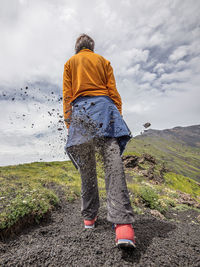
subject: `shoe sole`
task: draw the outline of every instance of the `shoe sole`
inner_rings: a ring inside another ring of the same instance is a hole
[[[95,224],[91,225],[85,225],[85,229],[91,229],[95,228]]]
[[[119,239],[116,244],[118,248],[129,248],[133,249],[137,247],[136,246],[133,241],[125,239]]]
[[[97,219],[97,218],[96,216],[94,224],[90,225],[84,225],[85,229],[91,229],[95,228],[95,223]]]

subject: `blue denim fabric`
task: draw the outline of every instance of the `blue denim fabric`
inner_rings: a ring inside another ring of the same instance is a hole
[[[125,148],[127,143],[132,137],[131,133],[128,127],[119,112],[113,101],[109,97],[105,96],[88,96],[86,97],[80,97],[76,99],[73,103],[73,107],[72,111],[71,122],[69,129],[69,133],[67,141],[66,148],[76,145],[82,144],[87,142],[94,138],[108,137],[117,138],[120,148],[120,153],[122,154]]]

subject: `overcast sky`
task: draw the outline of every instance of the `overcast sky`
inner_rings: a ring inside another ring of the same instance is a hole
[[[200,0],[170,0],[166,1],[154,0],[58,0],[0,0],[0,91],[0,165],[4,165],[43,160],[66,160],[63,150],[67,131],[62,130],[62,101],[58,101],[62,94],[62,77],[64,64],[74,53],[74,43],[80,33],[87,33],[96,41],[95,52],[110,60],[113,67],[118,90],[123,100],[123,115],[134,135],[139,134],[145,122],[151,122],[153,129],[164,129],[179,126],[186,126],[200,123],[200,107],[199,103],[200,95],[200,22],[199,18],[200,10]]]

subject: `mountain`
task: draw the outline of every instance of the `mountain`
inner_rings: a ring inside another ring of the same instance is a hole
[[[182,127],[175,127],[171,129],[159,130],[151,129],[145,130],[143,134],[137,136],[132,139],[127,146],[125,154],[138,154],[147,153],[151,154],[159,160],[163,162],[168,169],[172,171],[194,179],[200,182],[200,125],[192,125],[194,126]]]
[[[173,140],[180,143],[184,145],[188,145],[194,147],[200,147],[200,125],[192,125],[194,126],[182,127],[175,127],[171,129],[159,130],[152,130],[154,129],[146,130],[144,131],[143,136],[154,136],[163,138],[169,140]],[[136,137],[138,138],[142,137],[140,136]]]

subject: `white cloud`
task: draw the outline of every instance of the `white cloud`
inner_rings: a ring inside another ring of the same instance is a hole
[[[182,46],[178,47],[170,56],[169,59],[172,61],[177,61],[181,59],[185,56],[188,55],[188,46]]]
[[[50,159],[49,147],[46,147],[46,140],[42,137],[35,139],[35,135],[42,133],[48,138],[52,137],[50,142],[55,145],[55,152],[57,159],[65,156],[59,156],[59,138],[56,128],[56,117],[54,127],[48,128],[49,119],[47,111],[55,107],[62,114],[62,106],[55,102],[47,100],[50,94],[50,83],[54,89],[57,97],[62,94],[62,75],[64,62],[74,53],[74,43],[78,35],[83,32],[90,34],[96,41],[96,52],[110,60],[113,67],[118,89],[122,97],[124,115],[134,134],[139,133],[143,124],[147,121],[151,122],[153,128],[167,128],[179,125],[199,124],[199,87],[200,47],[199,14],[200,2],[195,0],[173,0],[165,1],[153,0],[149,1],[141,0],[132,1],[128,0],[119,1],[93,0],[78,1],[62,0],[58,1],[52,0],[1,0],[0,5],[0,28],[1,34],[0,51],[0,83],[1,91],[6,92],[11,97],[16,94],[16,101],[12,102],[0,96],[0,102],[1,114],[5,114],[1,119],[1,142],[0,146],[5,156],[0,156],[0,165],[6,162],[23,162],[28,158],[35,161],[42,153],[42,158]],[[20,89],[26,85],[30,84],[29,97],[26,101],[19,99]],[[36,108],[35,104],[41,105],[40,113]],[[34,120],[35,122],[34,128],[29,127]],[[37,91],[41,84],[43,84],[41,91]],[[21,116],[25,113],[27,114],[26,119]],[[13,117],[15,121],[11,124]],[[26,155],[23,151],[28,151]]]

